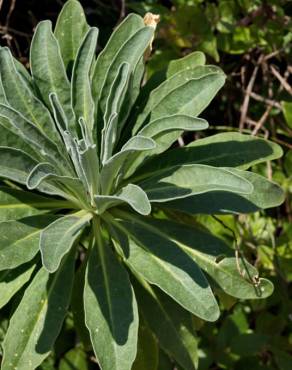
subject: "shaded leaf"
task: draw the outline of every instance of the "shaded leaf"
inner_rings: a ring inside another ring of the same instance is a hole
[[[51,273],[55,272],[59,267],[63,257],[69,252],[77,238],[81,235],[81,233],[92,217],[91,213],[85,213],[81,211],[80,215],[77,213],[59,218],[42,230],[40,235],[39,246],[41,252],[43,265],[45,269]]]
[[[190,195],[199,194],[220,190],[225,191],[250,194],[253,190],[253,186],[250,182],[236,174],[236,175],[228,170],[199,164],[192,165],[188,165],[176,166],[160,171],[160,173],[141,182],[138,183],[146,193],[150,201],[165,202],[175,199],[189,197]]]
[[[219,309],[216,302],[207,280],[196,263],[185,253],[169,238],[167,234],[161,233],[159,229],[150,225],[147,221],[123,212],[123,219],[119,218],[111,221],[123,233],[111,233],[113,238],[118,241],[122,248],[124,261],[134,270],[138,272],[143,278],[151,284],[155,284],[182,306],[189,311],[207,321],[215,321],[219,315]]]
[[[109,246],[100,241],[99,245],[94,247],[90,254],[86,276],[84,295],[85,309],[85,321],[89,331],[94,351],[101,368],[105,370],[130,370],[136,355],[136,349],[138,326],[138,314],[136,300],[126,271],[120,264],[114,255]],[[100,229],[95,231],[100,234]]]
[[[48,356],[57,337],[61,329],[63,321],[67,311],[70,299],[74,273],[74,254],[71,254],[66,260],[56,274],[50,275],[44,268],[40,269],[27,289],[18,307],[11,318],[8,330],[3,344],[4,350],[4,355],[1,370],[10,370],[15,367],[19,370],[34,370]]]
[[[15,269],[9,270],[5,270],[0,272],[0,308],[6,305],[10,300],[26,283],[30,278],[35,267],[35,265],[29,264],[25,264]]]
[[[16,221],[8,221],[0,223],[0,270],[12,269],[31,260],[38,252],[40,234],[43,228],[44,228],[56,219],[56,216],[50,215],[38,215],[36,216],[27,217]]]

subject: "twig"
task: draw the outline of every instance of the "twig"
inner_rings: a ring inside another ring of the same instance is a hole
[[[11,16],[15,8],[16,2],[16,0],[11,0],[11,2],[8,13],[6,19],[5,27],[8,29],[10,21]]]
[[[257,101],[262,102],[272,107],[274,107],[282,110],[282,107],[280,103],[276,101],[272,100],[268,98],[263,97],[253,92],[250,92],[250,97]]]
[[[281,84],[282,87],[291,95],[292,95],[292,88],[287,82],[285,78],[281,76],[281,74],[272,66],[270,66],[270,69],[273,75],[278,79]]]
[[[268,106],[266,110],[260,119],[257,123],[253,131],[252,130],[252,135],[255,136],[262,127],[266,121],[269,115],[272,108],[272,106]]]
[[[246,122],[246,118],[249,104],[250,98],[250,94],[252,91],[255,81],[259,68],[260,63],[262,62],[263,56],[262,54],[261,54],[254,69],[251,77],[248,84],[245,95],[243,103],[241,109],[241,116],[240,118],[239,129],[241,133],[244,127],[244,123]]]
[[[246,123],[247,123],[252,126],[256,127],[258,123],[258,122],[255,121],[248,117],[246,119]],[[260,128],[264,133],[263,137],[266,139],[269,137],[269,131],[264,127],[260,127]],[[250,135],[251,134],[253,133],[249,131]]]

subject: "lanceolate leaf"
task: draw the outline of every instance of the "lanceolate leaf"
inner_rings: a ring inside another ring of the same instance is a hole
[[[50,138],[59,142],[59,137],[49,113],[45,106],[37,99],[19,74],[14,64],[13,58],[8,48],[0,48],[0,68],[1,78],[7,101],[11,107],[18,111],[29,120],[35,124],[38,128]]]
[[[104,370],[130,370],[136,355],[138,324],[138,314],[136,300],[126,271],[120,264],[108,245],[100,241],[99,245],[94,247],[90,254],[86,276],[84,295],[85,309],[85,320],[89,331],[95,354],[100,366]],[[95,231],[100,234],[100,229]]]
[[[122,122],[119,122],[119,117],[118,113],[122,105],[126,90],[129,76],[129,63],[123,63],[119,69],[116,77],[112,84],[111,88],[106,104],[106,110],[104,116],[104,126],[102,132],[101,153],[102,163],[106,162],[111,156],[115,145],[122,127]]]
[[[35,264],[25,264],[15,269],[9,270],[5,270],[0,272],[0,308],[7,304],[12,297],[24,286],[30,278],[34,269],[35,269]]]
[[[28,175],[32,169],[36,166],[37,162],[32,158],[25,153],[17,149],[10,148],[6,147],[0,147],[0,176],[20,183],[25,184]]]
[[[105,112],[106,100],[108,96],[112,83],[116,75],[121,64],[126,61],[129,65],[130,71],[134,70],[141,57],[142,57],[152,38],[154,32],[152,27],[144,27],[138,31],[123,44],[115,56],[110,65],[106,73],[106,77],[102,86],[100,94],[99,105],[102,112]]]
[[[52,26],[50,21],[43,21],[38,24],[32,41],[31,48],[30,59],[32,76],[43,100],[50,109],[49,95],[53,93],[57,94],[65,112],[72,130],[74,133],[75,128],[73,111],[71,107],[71,101],[70,84],[67,77],[60,50],[58,43],[52,32]]]
[[[253,190],[251,194],[237,194],[224,191],[217,191],[209,193],[196,195],[189,198],[181,199],[165,203],[164,206],[182,211],[187,213],[196,214],[224,214],[235,213],[235,214],[256,212],[260,209],[264,209],[278,206],[284,202],[284,192],[278,185],[257,174],[251,172],[233,169],[227,169],[232,173],[237,174],[249,181],[253,186]]]
[[[279,158],[282,154],[282,150],[280,146],[270,141],[252,136],[233,132],[231,133],[224,133],[215,135],[194,141],[185,147],[171,150],[162,154],[159,161],[154,157],[141,168],[141,172],[145,173],[155,171],[160,172],[162,168],[165,168],[177,165],[186,164],[193,164],[197,163],[220,167],[236,167],[242,169],[247,169],[253,165],[270,160]]]
[[[236,175],[225,169],[202,165],[185,165],[173,167],[162,171],[161,170],[159,175],[153,176],[139,184],[145,191],[150,201],[163,202],[169,201],[175,199],[187,197],[196,194],[200,194],[213,191],[226,191],[238,193],[249,194],[253,192],[253,187],[251,183],[240,176]]]
[[[0,116],[8,119],[12,126],[18,130],[19,136],[29,143],[33,150],[37,150],[40,155],[45,159],[52,162],[58,168],[66,172],[72,173],[72,170],[68,161],[60,152],[57,145],[54,143],[47,137],[36,127],[32,123],[26,119],[16,111],[9,107],[0,104]]]
[[[34,370],[48,355],[61,329],[64,318],[70,301],[73,278],[74,278],[74,254],[70,254],[56,274],[51,275],[43,268],[41,268],[30,285],[27,289],[18,307],[10,320],[9,328],[4,341],[4,355],[1,370],[9,370],[16,368],[19,370]]]
[[[92,84],[93,93],[95,102],[99,95],[108,71],[110,65],[123,44],[132,36],[133,36],[135,32],[144,27],[144,23],[142,17],[135,14],[129,14],[119,25],[115,30],[111,36],[107,44],[103,50],[99,55],[96,62],[94,72]]]
[[[59,218],[41,231],[39,242],[39,247],[41,252],[43,265],[45,269],[51,273],[55,272],[59,267],[63,257],[67,254],[72,246],[92,217],[92,215],[84,212],[82,215],[77,213]]]
[[[147,221],[150,225],[157,228],[162,234],[167,233],[168,237],[176,243],[178,247],[185,251],[207,274],[211,276],[218,285],[228,294],[241,299],[248,299],[265,298],[271,294],[273,290],[273,284],[267,280],[262,278],[258,278],[258,271],[246,261],[242,260],[238,261],[240,269],[238,268],[234,252],[221,240],[215,237],[211,234],[194,227],[183,224],[165,220],[151,220]]]
[[[116,239],[121,244],[125,261],[147,281],[159,287],[187,310],[207,321],[213,321],[217,319],[219,315],[219,309],[215,299],[207,281],[197,264],[185,253],[173,243],[167,234],[161,233],[159,229],[150,226],[145,222],[135,217],[135,221],[130,215],[128,220],[120,220],[113,221],[122,232],[122,236],[120,233],[116,234]],[[128,218],[124,213],[122,218]]]
[[[145,151],[155,148],[155,143],[152,139],[137,135],[133,137],[122,147],[121,151],[117,153],[108,160],[104,165],[101,172],[101,185],[103,194],[107,194],[111,189],[114,180],[119,180],[118,175],[123,168],[127,160],[131,160],[131,156],[134,156],[136,152]]]
[[[198,362],[197,343],[197,339],[193,327],[191,314],[184,310],[171,299],[157,289],[153,289],[146,283],[146,289],[142,290],[135,286],[135,292],[142,309],[142,312],[148,324],[158,339],[160,345],[169,356],[174,359],[186,370],[193,370],[197,369]]]
[[[112,196],[107,196],[99,195],[95,196],[95,201],[97,208],[98,212],[101,214],[107,209],[122,203],[126,203],[130,205],[134,210],[143,215],[148,215],[151,211],[151,206],[146,194],[141,188],[133,184],[129,184],[123,188],[116,194]]]
[[[41,160],[42,156],[30,146],[28,144],[25,140],[24,138],[20,137],[17,128],[11,125],[10,121],[2,116],[1,118],[0,116],[0,130],[1,128],[0,145],[2,147],[8,147],[18,149],[28,154],[36,159]]]
[[[171,77],[175,74],[182,71],[182,70],[189,69],[193,68],[198,65],[204,65],[206,60],[206,59],[205,55],[201,52],[200,51],[196,51],[194,52],[189,54],[182,58],[171,61],[168,66],[166,76],[167,74],[167,78]]]
[[[31,260],[38,252],[40,234],[43,228],[44,228],[54,221],[58,217],[51,215],[39,215],[28,217],[15,221],[0,222],[0,270],[12,269]]]
[[[168,116],[155,120],[143,127],[139,134],[148,137],[152,138],[155,142],[156,146],[153,150],[138,154],[136,160],[129,163],[129,170],[125,176],[127,177],[133,173],[136,169],[146,158],[151,156],[156,155],[166,150],[181,136],[184,131],[194,131],[206,129],[208,126],[208,122],[205,120],[200,118],[183,115],[179,115]],[[161,163],[158,161],[158,165]]]
[[[86,21],[85,15],[82,7],[79,1],[74,0],[70,0],[66,2],[59,15],[54,32],[59,44],[64,64],[66,68],[70,75],[77,52],[85,34],[89,27]]]
[[[91,92],[90,75],[90,71],[94,58],[97,42],[98,32],[98,28],[90,28],[85,37],[78,51],[74,65],[72,75],[72,92],[72,103],[77,120],[81,117],[85,120],[90,132],[92,131],[94,122],[94,103]]]
[[[156,119],[175,114],[184,114],[194,116],[198,116],[206,107],[212,99],[218,90],[224,84],[224,75],[221,70],[213,66],[197,66],[190,70],[185,70],[172,76],[172,77],[164,82],[151,92],[146,105],[143,110],[138,116],[137,120],[133,128],[133,135],[145,124]]]
[[[20,219],[21,218],[49,212],[51,210],[56,210],[66,208],[71,208],[72,204],[65,200],[59,200],[43,196],[29,192],[8,187],[0,186],[0,222]]]

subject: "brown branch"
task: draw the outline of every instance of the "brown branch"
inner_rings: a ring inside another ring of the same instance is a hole
[[[272,106],[268,106],[266,110],[260,119],[257,123],[253,131],[252,130],[252,135],[255,136],[262,127],[268,118],[269,115],[272,108]]]
[[[16,0],[11,0],[11,2],[8,13],[6,19],[5,27],[8,28],[9,26],[11,16],[15,8],[16,2]]]
[[[270,66],[270,69],[272,73],[279,81],[282,87],[291,95],[292,95],[292,88],[286,80],[275,68],[276,67]]]
[[[269,106],[277,108],[282,110],[282,107],[280,103],[276,101],[272,100],[268,98],[263,97],[253,92],[249,93],[250,97],[257,101],[264,103]]]
[[[246,120],[248,109],[250,98],[250,93],[252,92],[253,88],[256,78],[259,68],[260,63],[262,62],[263,56],[262,54],[261,54],[254,69],[251,77],[249,81],[248,85],[246,89],[244,100],[241,109],[241,114],[240,118],[239,127],[241,133],[244,127],[244,123],[246,122]]]

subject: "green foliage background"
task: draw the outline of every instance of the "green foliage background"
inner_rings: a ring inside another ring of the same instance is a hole
[[[280,183],[287,195],[285,204],[277,209],[248,216],[222,216],[218,217],[204,216],[204,222],[210,229],[232,245],[236,245],[260,271],[262,276],[271,279],[275,286],[275,293],[267,300],[241,302],[221,293],[220,304],[224,312],[215,324],[193,319],[198,332],[200,352],[200,370],[211,369],[291,370],[292,366],[292,303],[291,292],[292,270],[292,208],[291,204],[292,142],[292,94],[291,90],[292,60],[292,2],[285,0],[230,0],[207,1],[193,0],[167,0],[123,1],[81,0],[91,25],[97,25],[102,31],[99,42],[103,47],[113,27],[129,12],[134,11],[142,15],[149,11],[160,14],[161,18],[151,60],[148,64],[148,76],[164,68],[168,61],[185,55],[194,50],[201,50],[207,54],[211,63],[218,63],[228,76],[226,85],[209,108],[206,117],[212,126],[207,135],[225,130],[245,132],[269,138],[282,145],[285,155],[272,164],[258,166],[254,170]],[[55,19],[64,1],[58,0],[23,0],[14,2],[5,0],[0,13],[0,32],[2,36],[1,45],[9,45],[22,63],[27,64],[28,47],[34,27],[39,20],[48,18]],[[53,354],[40,369],[78,370],[97,369],[94,359],[87,356],[84,350],[76,344],[72,321],[69,316],[57,343]],[[136,362],[135,370],[165,370],[170,370],[172,366],[163,354],[158,352],[156,341],[146,329],[143,334],[146,344],[140,355],[147,358],[147,368]],[[0,338],[6,330],[7,323],[5,312],[1,318]],[[187,135],[181,139],[186,143],[192,139]]]

